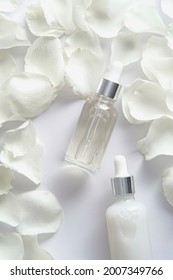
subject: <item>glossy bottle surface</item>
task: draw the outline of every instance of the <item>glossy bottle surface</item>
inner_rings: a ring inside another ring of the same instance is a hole
[[[100,95],[99,94],[94,97],[87,100],[83,107],[76,129],[66,153],[65,159],[70,162],[90,170],[93,171],[97,170],[99,167],[106,148],[114,127],[117,119],[117,112],[114,106],[114,100]]]
[[[144,205],[138,202],[131,195],[131,198],[117,198],[115,203],[107,209],[106,216],[108,235],[109,245],[110,249],[111,259],[122,260],[129,260],[152,259],[151,248],[148,231],[147,217],[146,213],[146,209]]]

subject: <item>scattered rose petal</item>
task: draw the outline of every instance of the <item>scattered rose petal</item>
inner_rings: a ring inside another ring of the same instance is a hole
[[[0,164],[0,195],[5,194],[7,194],[10,189],[12,189],[12,187],[11,182],[13,178],[14,180],[14,176],[12,171],[6,167],[4,165]]]
[[[6,79],[8,79],[10,75],[12,75],[16,68],[16,65],[14,60],[12,56],[5,50],[0,50],[0,85],[2,85]]]
[[[27,236],[23,235],[22,237],[24,246],[24,254],[23,259],[26,260],[52,260],[53,258],[44,250],[40,247],[38,243],[37,236]]]
[[[0,260],[21,260],[23,257],[23,243],[22,239],[19,234],[18,234],[14,232],[10,233],[0,233]]]
[[[25,29],[17,22],[13,20],[9,17],[4,14],[0,14],[0,27],[1,25],[0,34],[0,49],[6,49],[18,46],[29,46],[30,44],[30,42],[28,41]]]
[[[125,24],[127,28],[133,32],[137,33],[146,32],[156,33],[164,35],[166,35],[167,31],[166,27],[163,22],[162,19],[159,14],[156,7],[153,6],[152,3],[150,4],[143,2],[141,3],[136,3],[128,9],[128,10],[125,14]]]
[[[24,123],[16,129],[6,131],[4,138],[5,144],[5,150],[7,150],[12,153],[13,157],[22,156],[26,154],[32,150],[35,144],[36,138],[36,133],[33,125],[31,121],[27,121]]]
[[[40,74],[44,75],[49,78],[49,79],[54,86],[57,86],[62,87],[63,83],[64,75],[64,61],[62,51],[61,43],[59,39],[58,38],[48,37],[40,37],[33,43],[31,47],[29,47],[25,57],[25,71],[28,72]]]
[[[150,126],[149,129],[147,136],[142,139],[138,142],[138,147],[143,155],[144,155],[146,160],[150,160],[155,157],[159,155],[173,155],[173,144],[172,146],[173,140],[173,119],[163,117],[161,118],[153,121]]]
[[[171,168],[168,168],[163,171],[162,178],[162,182],[164,194],[169,203],[173,206],[173,167],[169,167]]]
[[[74,52],[78,50],[86,50],[88,49],[92,51],[97,53],[98,55],[102,55],[102,51],[100,43],[98,37],[94,32],[90,30],[85,32],[80,30],[78,30],[71,35],[71,36],[66,39],[65,50],[66,53],[69,58],[72,54]]]
[[[115,1],[113,0],[96,0],[92,2],[92,3],[89,7],[86,12],[86,17],[88,24],[92,30],[93,29],[99,36],[106,38],[110,38],[116,36],[117,34],[121,29],[124,25],[124,14],[127,9],[131,3],[133,1],[129,0],[125,0],[117,1],[115,6]]]
[[[33,73],[19,73],[9,78],[3,86],[3,91],[5,91],[6,98],[9,104],[11,110],[16,117],[18,116],[20,120],[21,117],[26,118],[31,118],[36,116],[40,114],[48,108],[55,99],[57,95],[56,90],[52,85],[48,79],[48,78],[42,75]]]
[[[25,176],[37,185],[40,184],[42,175],[42,171],[43,151],[43,147],[39,140],[37,139],[34,146],[33,147],[28,153],[23,156],[20,156],[14,157],[12,153],[7,150],[4,146],[0,154],[0,158],[1,162],[11,169]]]
[[[172,79],[173,71],[173,50],[169,48],[167,44],[167,40],[164,38],[153,37],[149,39],[148,46],[147,46],[143,53],[143,57],[141,62],[142,68],[144,72],[147,76],[150,79],[159,82],[160,85],[164,88],[171,90],[173,90],[173,83]]]
[[[142,80],[136,80],[131,86],[126,88],[124,91],[123,98],[122,96],[123,111],[127,119],[131,122],[135,124],[136,122],[137,121],[141,123],[150,121],[161,118],[163,116],[169,116],[173,118],[173,114],[168,108],[166,104],[166,99],[168,92],[162,88],[156,83],[148,81]]]
[[[45,17],[43,9],[40,4],[38,1],[38,3],[34,3],[27,7],[26,16],[27,24],[30,30],[34,35],[39,36],[53,36],[60,37],[62,34],[63,36],[64,31],[60,29],[51,28],[47,22]]]
[[[84,32],[89,31],[90,28],[89,28],[85,14],[86,13],[86,9],[92,4],[93,0],[76,0],[74,1],[73,2],[73,21],[76,26],[81,30],[86,31]]]
[[[58,230],[60,226],[62,219],[62,209],[55,197],[54,198],[53,194],[47,191],[30,191],[32,192],[27,192],[20,195],[19,194],[19,198],[23,207],[22,213],[22,217],[20,221],[20,223],[17,228],[18,232],[23,235],[35,235],[43,233],[52,233]]]
[[[170,17],[173,18],[173,4],[172,0],[161,0],[161,8],[164,13]]]
[[[141,58],[142,54],[142,45],[137,34],[134,34],[130,32],[121,32],[113,39],[111,49],[111,62],[117,61],[121,62],[124,66],[137,61]]]
[[[68,82],[71,87],[73,87],[73,91],[83,97],[85,97],[95,92],[101,78],[105,69],[105,63],[103,57],[103,55],[99,55],[89,50],[78,50],[74,52],[73,53],[67,62],[65,75]]]
[[[15,10],[19,4],[20,4],[21,0],[0,0],[0,11],[3,12],[11,12]]]
[[[20,203],[18,199],[13,193],[9,192],[8,193],[8,194],[1,195],[0,198],[0,222],[10,225],[14,227],[18,225],[21,217],[21,207]]]
[[[73,1],[69,0],[51,0],[47,1],[43,0],[40,0],[41,5],[43,9],[45,17],[49,26],[55,29],[59,29],[64,31],[65,34],[68,35],[72,33],[75,29],[75,27],[73,21]]]
[[[7,101],[7,99],[5,95],[4,91],[0,90],[0,127],[1,127],[3,123],[11,119],[13,119],[13,114],[9,107],[9,105]]]

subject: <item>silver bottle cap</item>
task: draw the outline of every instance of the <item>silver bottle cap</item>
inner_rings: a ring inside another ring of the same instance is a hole
[[[135,193],[134,180],[133,176],[130,176],[128,173],[127,169],[126,160],[124,156],[120,155],[119,155],[114,158],[115,171],[115,177],[111,179],[112,187],[112,191],[114,196],[117,196],[130,195]]]
[[[134,184],[134,180],[133,176],[128,176],[130,177],[115,177],[111,179],[112,186],[112,190],[113,196],[120,196],[134,194],[135,192]]]
[[[122,86],[121,85],[117,83],[106,79],[102,79],[100,83],[99,84],[97,91],[97,93],[98,93],[106,97],[112,98],[113,99],[117,99],[118,96],[120,91],[122,88]]]

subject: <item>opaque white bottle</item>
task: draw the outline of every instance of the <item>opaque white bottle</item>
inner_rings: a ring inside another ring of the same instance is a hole
[[[129,176],[126,166],[126,161],[124,157],[120,155],[115,158],[115,168],[116,176],[112,180],[112,186],[113,194],[115,197],[115,203],[108,208],[106,214],[108,236],[110,251],[111,259],[122,260],[129,260],[152,259],[151,247],[148,229],[147,215],[145,206],[141,203],[135,200],[134,193],[135,193],[133,176]]]

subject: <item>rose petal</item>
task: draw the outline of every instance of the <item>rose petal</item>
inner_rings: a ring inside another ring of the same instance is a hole
[[[161,8],[164,13],[170,17],[173,18],[173,4],[172,0],[161,0]]]
[[[17,22],[13,20],[9,17],[3,14],[0,14],[0,27],[1,25],[0,32],[0,49],[5,49],[14,47],[19,46],[29,46],[30,44],[30,42],[28,41],[25,29]]]
[[[115,5],[115,1],[113,0],[96,0],[92,2],[92,3],[89,7],[86,12],[86,17],[88,24],[92,30],[93,29],[99,36],[106,38],[110,38],[116,36],[117,34],[124,25],[124,14],[127,9],[131,3],[133,1],[129,0],[126,0],[116,1],[116,8]]]
[[[13,114],[9,107],[9,105],[7,101],[6,95],[5,95],[4,91],[1,91],[0,89],[0,101],[1,99],[0,104],[0,127],[1,127],[3,123],[11,119],[13,119]]]
[[[17,228],[18,232],[23,235],[36,235],[42,233],[51,233],[56,231],[59,229],[62,219],[62,209],[55,197],[54,198],[53,194],[47,191],[30,191],[32,192],[27,192],[20,195],[19,196],[20,201],[23,206],[22,217],[20,221],[20,223]]]
[[[65,75],[68,82],[70,86],[72,86],[74,92],[83,96],[87,96],[92,93],[95,92],[101,77],[103,76],[103,73],[105,69],[105,63],[102,55],[99,55],[89,50],[78,50],[74,52],[73,53],[67,62]]]
[[[29,6],[28,7],[26,11],[26,16],[27,24],[30,30],[34,35],[39,36],[55,36],[59,37],[64,34],[64,31],[59,29],[51,28],[47,22],[45,17],[43,9],[40,4],[41,3],[34,3]]]
[[[125,14],[125,24],[127,28],[133,32],[137,33],[146,32],[156,33],[164,35],[166,35],[167,32],[166,27],[163,22],[162,19],[159,14],[156,7],[150,3],[150,4],[142,2],[143,3],[136,3],[128,9],[128,10]]]
[[[89,27],[85,16],[86,10],[91,4],[92,4],[93,0],[77,0],[73,1],[73,21],[76,26],[80,29],[86,32],[87,31],[89,31]]]
[[[10,75],[12,75],[16,68],[16,65],[14,59],[8,52],[4,50],[0,50],[0,85],[2,85],[6,79],[8,79]]]
[[[92,51],[97,53],[98,55],[102,55],[102,51],[100,43],[98,37],[93,31],[89,30],[86,32],[78,30],[77,31],[73,33],[70,37],[67,38],[65,46],[65,51],[68,57],[69,57],[73,54],[72,53],[78,50],[86,50],[88,49]]]
[[[0,198],[0,214],[1,212],[0,218],[0,222],[10,225],[14,227],[18,225],[21,217],[21,207],[20,203],[18,199],[13,193],[9,192],[8,193],[8,194],[1,195]]]
[[[154,120],[150,126],[147,136],[142,139],[138,142],[138,147],[143,155],[144,155],[146,160],[149,160],[157,156],[162,155],[173,155],[173,144],[172,146],[173,140],[173,120],[169,118],[163,117],[163,118],[156,120]]]
[[[135,34],[128,32],[121,32],[112,40],[111,51],[111,62],[117,61],[121,62],[124,66],[137,61],[141,58],[142,54],[142,46],[138,36]]]
[[[4,139],[5,143],[5,149],[12,153],[13,157],[22,156],[26,154],[32,150],[36,140],[36,133],[33,125],[31,121],[26,121],[26,122],[22,124],[22,125],[15,129],[6,131]]]
[[[23,243],[22,239],[19,234],[18,234],[14,232],[10,233],[0,233],[0,260],[21,260],[23,257]]]
[[[5,91],[7,101],[8,101],[11,110],[16,117],[30,118],[38,115],[44,111],[49,107],[56,97],[56,88],[52,87],[52,86],[48,78],[42,75],[31,73],[20,73],[13,76],[7,80],[2,89]]]
[[[60,40],[58,38],[48,37],[41,37],[35,41],[32,45],[33,46],[29,47],[25,57],[25,71],[27,72],[36,73],[44,75],[49,78],[49,79],[54,86],[57,86],[62,87],[63,83],[64,75],[64,62]]]
[[[43,0],[40,0],[41,5],[44,12],[45,17],[47,22],[50,27],[59,30],[63,30],[66,35],[68,35],[72,33],[75,29],[75,27],[72,19],[73,17],[73,1],[69,0],[58,0],[60,1],[55,0],[51,0],[47,1]]]
[[[20,4],[21,0],[1,0],[0,3],[0,11],[5,12],[11,12],[15,10],[19,4]]]
[[[10,189],[12,189],[13,186],[11,184],[12,179],[14,179],[14,176],[12,171],[6,167],[1,164],[0,165],[0,195],[5,194],[7,194]]]
[[[168,108],[166,104],[166,101],[167,91],[162,88],[157,84],[153,82],[142,80],[138,80],[138,82],[133,83],[131,86],[126,89],[125,90],[122,98],[123,110],[126,117],[133,123],[136,123],[136,119],[137,120],[141,123],[150,121],[156,119],[157,119],[163,116],[169,116],[173,118],[173,114]],[[128,109],[128,113],[127,116],[126,116],[126,112]],[[130,114],[130,119],[129,117]]]
[[[172,167],[165,169],[162,175],[162,182],[164,194],[168,202],[173,206],[173,167]]]
[[[147,77],[152,80],[161,83],[162,86],[164,86],[168,83],[169,85],[169,80],[172,80],[172,75],[169,74],[169,65],[170,63],[170,67],[172,63],[173,62],[169,63],[170,58],[171,60],[173,55],[173,50],[170,49],[167,44],[167,40],[164,38],[155,37],[151,37],[148,42],[148,46],[144,49],[141,64],[143,70]],[[163,72],[166,71],[166,73]]]
[[[32,181],[37,185],[40,184],[42,175],[42,171],[43,151],[43,147],[39,140],[37,139],[35,144],[32,149],[28,153],[23,156],[14,157],[12,153],[7,150],[6,150],[4,146],[0,154],[0,158],[1,162],[11,169],[25,176]]]
[[[40,247],[38,243],[37,236],[24,236],[24,235],[22,236],[24,247],[24,254],[23,259],[26,260],[52,260],[53,258],[44,250]]]

